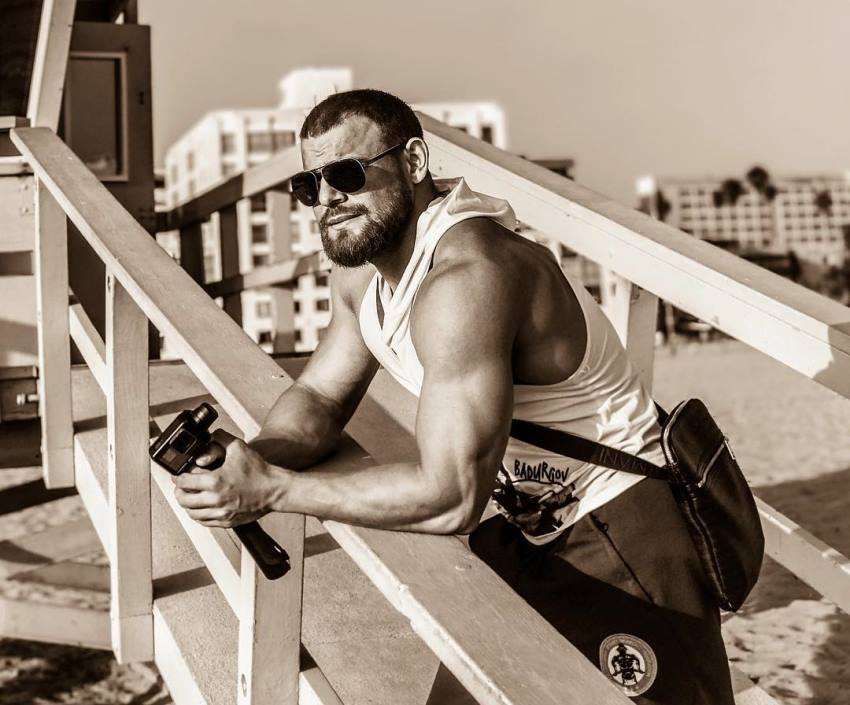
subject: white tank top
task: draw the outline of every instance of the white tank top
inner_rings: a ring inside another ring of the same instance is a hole
[[[655,405],[636,375],[612,325],[590,293],[568,280],[581,306],[587,329],[587,346],[580,366],[571,377],[552,385],[514,385],[513,417],[573,433],[642,457],[655,464],[664,464]],[[437,189],[447,194],[431,203],[418,220],[413,254],[394,293],[378,272],[367,287],[358,317],[364,342],[381,365],[410,392],[419,397],[423,379],[423,369],[411,339],[410,320],[416,294],[431,265],[434,252],[443,234],[460,221],[476,217],[488,217],[513,230],[517,221],[508,202],[471,191],[463,179],[437,180]],[[524,522],[520,515],[507,517],[524,528],[525,538],[534,543],[547,543],[579,519],[643,479],[639,476],[566,458],[510,438],[503,461],[502,478],[520,493],[540,499],[551,508],[546,523],[536,527]],[[378,296],[385,316],[381,326],[377,306]]]

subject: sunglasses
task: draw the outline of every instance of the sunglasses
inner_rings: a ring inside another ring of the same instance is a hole
[[[314,206],[318,202],[320,180],[324,178],[327,183],[336,190],[347,194],[356,192],[364,187],[366,182],[366,168],[391,153],[404,147],[406,143],[401,143],[368,159],[346,158],[332,162],[322,167],[313,170],[300,172],[291,177],[290,183],[293,195],[303,204],[310,207]]]

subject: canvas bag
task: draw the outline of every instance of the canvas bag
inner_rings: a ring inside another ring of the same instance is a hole
[[[734,611],[740,608],[758,578],[764,551],[764,538],[754,498],[726,438],[701,400],[689,399],[678,404],[669,415],[658,407],[662,432],[661,439],[666,465],[659,467],[641,458],[573,434],[521,420],[513,420],[510,435],[518,440],[567,457],[610,468],[667,481],[682,512],[695,547],[718,604],[723,610]]]

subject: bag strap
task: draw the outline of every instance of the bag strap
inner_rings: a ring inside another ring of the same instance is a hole
[[[613,469],[656,479],[669,480],[670,476],[666,467],[658,466],[636,456],[577,435],[564,431],[547,427],[525,420],[513,419],[511,423],[510,436],[521,441],[563,456]],[[669,416],[656,404],[659,414],[659,421],[663,426]]]

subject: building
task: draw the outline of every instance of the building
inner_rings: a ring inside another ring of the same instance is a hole
[[[209,113],[179,138],[168,150],[165,157],[166,206],[171,207],[188,200],[226,178],[260,163],[279,151],[295,144],[304,118],[314,104],[334,92],[349,90],[353,87],[352,71],[347,68],[304,68],[287,73],[280,82],[281,101],[276,108],[221,110]],[[502,148],[507,146],[505,114],[501,107],[491,102],[444,102],[415,104],[413,108]],[[317,345],[320,332],[330,321],[330,301],[327,273],[301,276],[293,293],[295,309],[295,350],[310,351]],[[237,208],[239,227],[239,254],[243,272],[269,262],[273,255],[267,234],[268,218],[263,197],[241,201]],[[247,290],[243,295],[243,327],[267,352],[272,350],[273,300],[267,292]],[[307,254],[321,249],[319,232],[311,209],[292,201],[293,251],[295,255]],[[203,233],[206,277],[208,281],[218,279],[221,271],[215,226],[213,222],[205,225]],[[174,234],[159,235],[160,243],[174,256],[178,256],[179,242]],[[167,344],[162,354],[168,356]]]
[[[744,179],[657,179],[645,176],[638,181],[637,189],[642,209],[699,238],[721,244],[731,243],[742,254],[753,252],[776,254],[793,252],[800,260],[822,268],[842,266],[846,253],[845,235],[850,227],[850,171],[842,175],[821,175],[772,178],[763,169],[754,166]]]

